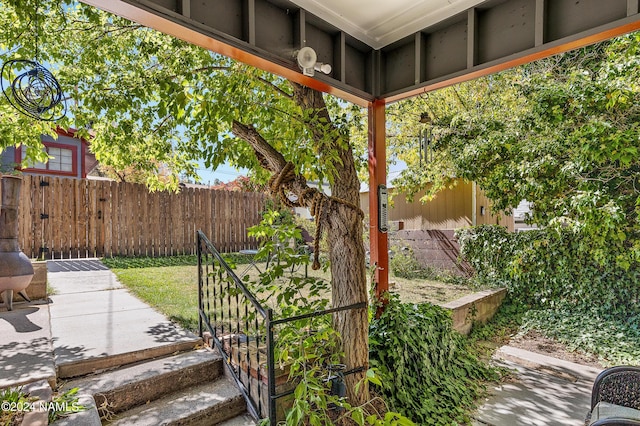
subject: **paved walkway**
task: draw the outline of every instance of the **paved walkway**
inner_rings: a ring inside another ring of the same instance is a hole
[[[35,301],[31,304],[16,303],[12,312],[0,307],[0,388],[45,379],[52,383],[61,378],[77,376],[150,357],[166,355],[179,350],[187,350],[199,344],[200,338],[176,326],[159,313],[129,293],[117,280],[114,274],[97,259],[48,261],[48,282],[54,294],[50,296],[49,301]]]
[[[512,426],[529,425],[562,426],[583,425],[586,415],[590,408],[590,398],[593,382],[601,370],[508,346],[504,346],[497,351],[494,357],[497,364],[515,371],[513,379],[489,390],[490,395],[475,415],[474,426]]]

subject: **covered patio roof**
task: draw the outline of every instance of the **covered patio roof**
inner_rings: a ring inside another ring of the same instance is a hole
[[[601,41],[640,29],[639,0],[269,0],[79,0],[86,3],[291,80],[369,108],[369,186],[373,188],[386,183],[385,104]],[[378,230],[377,191],[370,191],[371,262],[379,266],[376,275],[378,294],[388,289],[387,236]],[[305,75],[298,66],[296,55],[305,46],[315,50],[318,62],[331,65],[331,71]]]
[[[376,99],[393,101],[593,43],[640,28],[639,0],[466,0],[99,0],[81,0],[87,3],[217,52],[333,94],[363,106]],[[317,71],[313,77],[303,76],[295,60],[298,49],[307,46],[315,49],[319,62],[331,64],[333,70],[327,75]]]

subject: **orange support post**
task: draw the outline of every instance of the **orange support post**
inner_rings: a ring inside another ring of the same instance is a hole
[[[385,100],[376,100],[368,105],[368,153],[369,175],[370,252],[370,264],[376,268],[374,276],[376,297],[384,306],[386,299],[383,295],[388,291],[389,285],[388,274],[389,270],[388,253],[388,243],[387,234],[380,231],[378,226],[379,222],[378,211],[378,185],[386,185],[386,136],[385,113]],[[377,311],[378,316],[382,313],[383,305]]]

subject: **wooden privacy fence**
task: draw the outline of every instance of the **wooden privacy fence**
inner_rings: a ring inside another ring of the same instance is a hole
[[[202,188],[183,188],[179,193],[165,192],[150,193],[144,185],[127,183],[24,175],[19,211],[20,245],[25,254],[33,258],[74,258],[110,256],[164,256],[180,254],[194,254],[196,249],[196,230],[202,230],[221,251],[232,252],[257,246],[255,239],[247,237],[247,228],[260,222],[265,195],[258,193],[219,191]]]

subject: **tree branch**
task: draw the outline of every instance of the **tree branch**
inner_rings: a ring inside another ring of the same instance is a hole
[[[287,162],[283,155],[270,145],[253,126],[244,124],[234,120],[232,127],[232,133],[237,137],[247,142],[253,149],[262,167],[269,171],[274,175],[280,173],[286,166]],[[302,175],[296,174],[294,179],[282,183],[285,189],[296,196],[299,204],[311,208],[314,195],[308,190],[313,188],[309,187],[305,179]],[[322,197],[327,197],[323,193]]]
[[[273,83],[261,77],[257,77],[258,80],[266,84],[277,92],[286,97],[287,98],[292,99],[294,95],[287,92]]]

